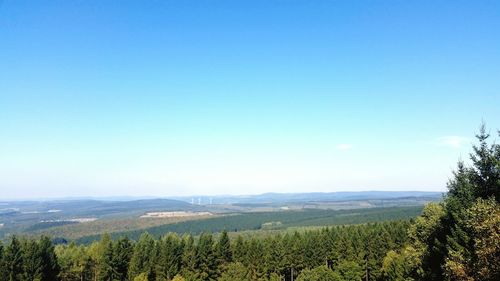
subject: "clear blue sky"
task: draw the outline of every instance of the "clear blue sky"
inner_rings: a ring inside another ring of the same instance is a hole
[[[173,1],[0,1],[0,198],[79,196],[216,194],[241,193],[360,190],[443,190],[458,158],[466,159],[474,134],[483,118],[492,131],[500,126],[500,1],[292,1],[177,0]]]

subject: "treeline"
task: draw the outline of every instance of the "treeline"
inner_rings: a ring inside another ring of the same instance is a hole
[[[12,238],[10,244],[1,251],[2,274],[0,280],[123,280],[206,280],[292,280],[301,279],[300,272],[321,266],[327,268],[344,280],[381,280],[383,260],[388,251],[398,249],[406,244],[409,221],[397,221],[362,225],[335,227],[303,232],[288,233],[260,238],[239,236],[231,242],[226,231],[216,236],[205,232],[195,239],[191,234],[180,237],[172,232],[158,239],[147,233],[143,234],[136,243],[124,237],[114,241],[107,235],[102,236],[101,240],[88,246],[73,244],[52,246],[47,237],[37,240]]]

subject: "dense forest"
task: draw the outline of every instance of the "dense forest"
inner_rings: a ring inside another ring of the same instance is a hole
[[[206,232],[196,236],[167,233],[158,239],[145,232],[136,242],[127,238],[112,239],[110,235],[103,235],[100,240],[89,245],[53,245],[49,238],[32,239],[12,237],[8,244],[0,247],[0,280],[10,281],[21,280],[135,280],[287,280],[344,280],[348,281],[375,280],[442,280],[491,281],[500,279],[500,145],[489,142],[490,136],[482,125],[470,158],[470,166],[460,162],[448,184],[449,192],[441,203],[429,203],[418,218],[410,221],[404,220],[345,226],[326,227],[322,229],[255,237],[238,237],[231,240],[227,232],[213,234]]]

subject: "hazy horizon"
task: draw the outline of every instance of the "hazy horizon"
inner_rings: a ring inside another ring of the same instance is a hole
[[[342,193],[360,193],[385,192],[408,193],[444,193],[444,190],[439,191],[427,190],[362,190],[356,191],[340,190],[342,191],[320,192],[311,191],[297,192],[277,192],[255,193],[212,194],[202,194],[170,195],[122,195],[118,194],[111,196],[87,196],[83,195],[79,196],[69,196],[47,197],[36,197],[30,196],[24,197],[0,198],[0,202],[5,201],[35,201],[80,200],[97,200],[110,201],[114,200],[121,201],[127,201],[147,199],[168,199],[191,198],[195,199],[202,198],[231,197],[246,197],[259,196],[269,194],[284,194],[288,195],[293,194],[319,194]]]
[[[177,196],[193,194],[243,194],[380,190],[401,190],[444,191],[459,158],[466,161],[482,119],[493,133],[500,125],[500,2],[478,1],[241,1],[208,1],[0,1],[0,198],[31,198],[133,196]]]

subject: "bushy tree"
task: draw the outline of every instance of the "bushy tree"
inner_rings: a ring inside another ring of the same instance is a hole
[[[220,281],[251,281],[251,275],[248,269],[243,264],[239,262],[234,262],[236,263],[232,263],[228,264],[226,269],[218,279]]]
[[[343,281],[342,277],[338,273],[333,271],[327,267],[325,266],[321,266],[308,270],[310,269],[305,269],[301,272],[297,278],[297,281]]]
[[[497,205],[500,199],[500,145],[488,142],[490,137],[483,124],[477,136],[478,144],[473,146],[473,152],[470,156],[472,166],[466,166],[463,162],[459,162],[458,167],[448,185],[449,192],[440,207],[433,206],[434,210],[432,216],[426,215],[425,210],[421,218],[417,219],[410,233],[417,250],[421,252],[421,269],[415,277],[421,280],[465,280],[469,281],[480,280],[498,280],[498,262],[492,257],[500,254],[494,244],[489,246],[493,248],[493,253],[487,254],[493,262],[479,263],[480,257],[485,251],[479,250],[482,248],[481,235],[473,225],[478,222],[470,219],[473,214],[484,208],[484,200],[491,200]],[[500,229],[494,228],[487,233],[493,237],[498,237]],[[490,223],[494,224],[494,219],[490,219]]]
[[[92,275],[91,264],[91,260],[86,247],[82,246],[78,246],[74,243],[70,243],[69,245],[57,245],[54,250],[58,263],[60,269],[59,278],[66,281],[75,281],[90,280]]]
[[[413,276],[416,274],[413,271],[420,267],[419,263],[420,261],[419,253],[411,246],[408,246],[401,251],[402,252],[397,252],[393,250],[390,250],[385,257],[383,261],[382,270],[382,276],[383,280],[388,281],[407,281],[414,280]]]
[[[473,252],[469,254],[474,258],[468,260],[464,259],[464,253],[452,249],[448,254],[445,263],[445,271],[449,279],[454,280],[500,280],[500,205],[492,198],[488,200],[478,199],[474,205],[467,209],[467,216],[464,222],[464,228],[473,238]]]
[[[361,266],[357,263],[354,261],[343,261],[335,268],[335,272],[345,281],[361,281],[363,276],[363,270]]]

